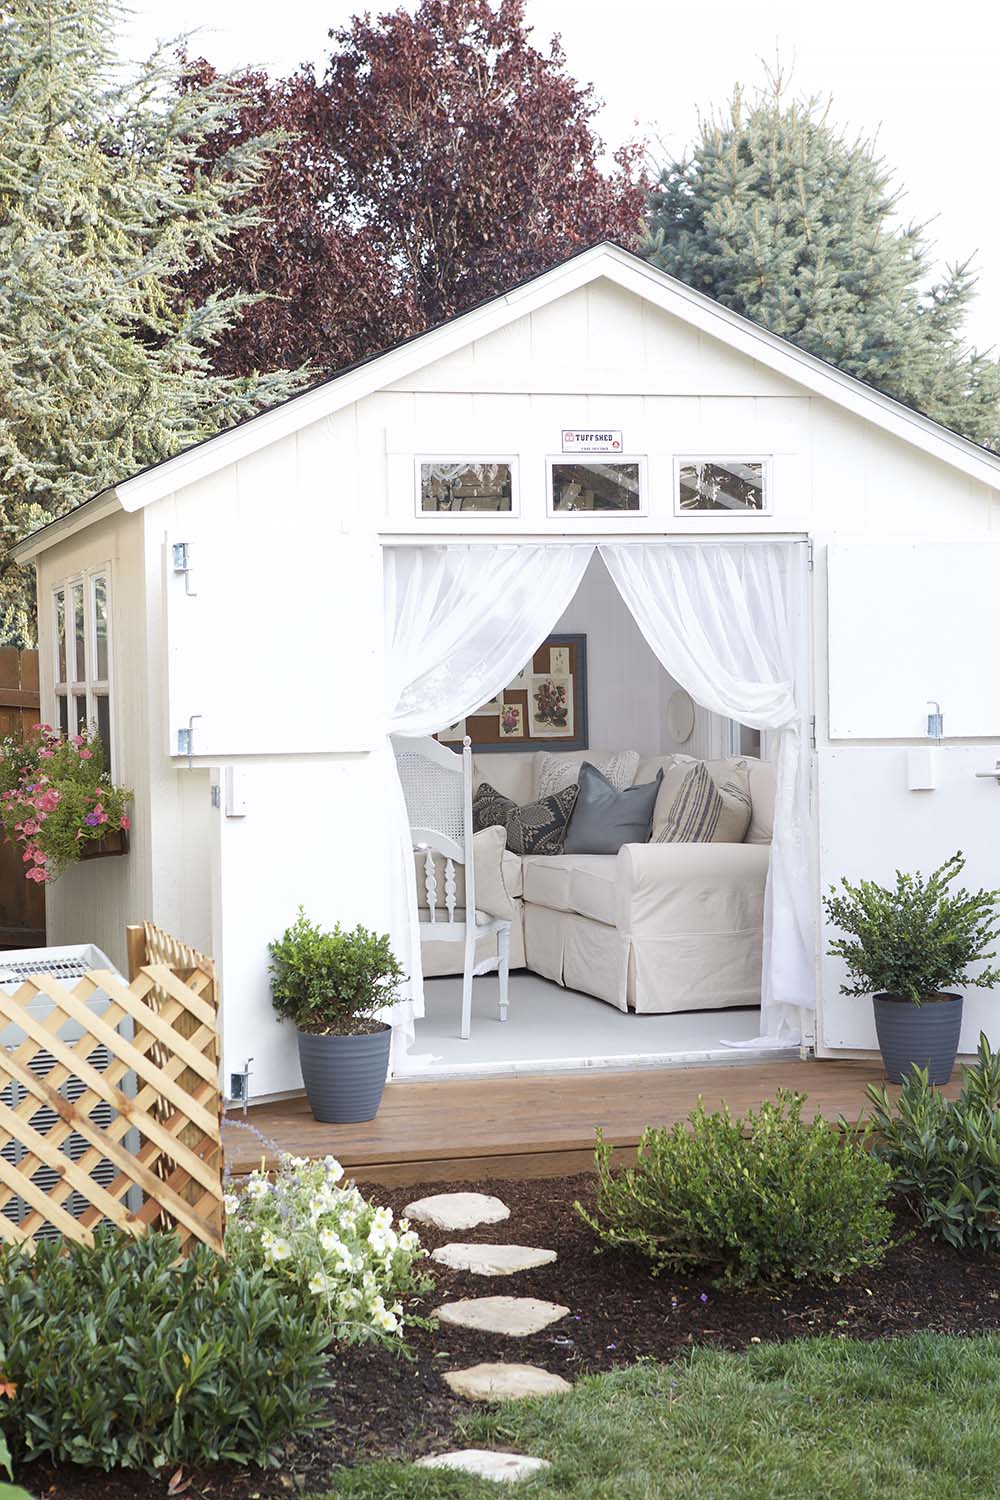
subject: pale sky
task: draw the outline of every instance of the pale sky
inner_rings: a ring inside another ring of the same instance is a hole
[[[604,104],[598,127],[611,147],[640,133],[679,153],[695,132],[697,113],[723,103],[737,81],[751,87],[763,79],[763,62],[779,56],[798,94],[833,95],[833,117],[852,133],[877,134],[882,152],[906,188],[902,217],[935,221],[929,232],[940,264],[975,253],[980,286],[967,329],[980,348],[1000,344],[1000,217],[997,164],[1000,55],[1000,7],[991,0],[971,0],[950,10],[913,0],[839,0],[835,5],[749,0],[702,0],[694,6],[648,0],[528,0],[528,14],[539,46],[560,32],[570,72],[581,82],[592,82]],[[386,0],[368,5],[335,0],[132,0],[133,15],[125,47],[133,57],[183,30],[200,30],[193,47],[223,69],[251,64],[275,74],[292,71],[304,59],[321,66],[327,50],[326,32],[359,11],[394,9]]]

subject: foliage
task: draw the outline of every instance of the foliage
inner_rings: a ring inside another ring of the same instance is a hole
[[[216,138],[219,151],[273,127],[286,131],[289,143],[245,201],[261,211],[261,226],[178,282],[200,300],[223,287],[277,294],[221,336],[215,368],[231,374],[307,361],[331,371],[489,298],[601,238],[636,245],[647,190],[637,145],[617,151],[610,171],[600,167],[603,146],[592,129],[598,101],[569,75],[557,40],[545,52],[533,46],[523,0],[420,0],[413,12],[399,5],[376,16],[361,14],[331,33],[333,48],[321,81],[307,69],[277,83],[253,72],[238,80],[247,102],[234,112],[229,132]],[[201,80],[215,78],[207,63],[199,63]]]
[[[958,1099],[950,1102],[928,1080],[928,1070],[915,1066],[894,1103],[885,1087],[869,1086],[877,1155],[891,1166],[894,1187],[932,1237],[942,1239],[957,1249],[1000,1251],[1000,1054],[993,1053],[985,1034],[981,1033],[975,1065],[962,1067],[962,1086]]]
[[[99,737],[88,733],[67,738],[47,725],[39,725],[29,739],[8,738],[0,742],[0,816],[8,841],[21,845],[26,879],[41,883],[54,881],[70,863],[76,862],[86,844],[131,827],[127,809],[132,799],[131,791],[113,785],[104,765],[103,751]]]
[[[948,269],[942,281],[928,290],[930,251],[923,226],[899,224],[900,189],[870,140],[846,140],[817,101],[788,102],[779,76],[749,101],[738,88],[725,112],[702,119],[699,135],[685,159],[666,163],[651,198],[646,253],[659,267],[818,356],[982,444],[1000,444],[1000,364],[991,356],[968,349],[962,327],[976,285],[968,263]]]
[[[400,1297],[427,1289],[414,1267],[427,1253],[406,1221],[400,1221],[398,1233],[392,1226],[393,1210],[369,1203],[354,1185],[342,1184],[343,1168],[331,1155],[323,1161],[309,1161],[283,1154],[273,1181],[262,1171],[254,1171],[239,1192],[227,1194],[226,1253],[238,1264],[263,1271],[268,1280],[295,1296],[306,1311],[320,1316],[339,1340],[351,1342],[404,1335],[405,1319]]]
[[[995,1397],[1000,1379],[1000,1336],[961,1338],[924,1334],[881,1341],[860,1341],[826,1337],[752,1346],[741,1354],[704,1346],[664,1366],[645,1361],[609,1374],[577,1378],[571,1392],[555,1399],[507,1402],[465,1417],[451,1446],[513,1450],[546,1458],[553,1465],[522,1488],[535,1500],[781,1500],[882,1500],[894,1494],[910,1500],[967,1500],[996,1495],[1000,1446]],[[382,1461],[342,1471],[333,1479],[327,1500],[485,1500],[498,1489],[494,1482]]]
[[[135,71],[117,57],[115,32],[121,13],[115,0],[77,0],[73,5],[23,0],[4,8],[0,34],[0,418],[0,468],[5,546],[110,484],[272,403],[300,383],[283,373],[228,379],[211,373],[213,345],[248,303],[246,294],[221,285],[209,296],[168,294],[168,284],[192,265],[213,263],[257,222],[245,199],[264,172],[278,137],[213,144],[242,97],[227,78],[178,90],[184,71],[172,49],[162,49]],[[0,578],[0,640],[30,645],[34,635],[31,574],[7,562]]]
[[[379,936],[360,925],[348,932],[337,923],[331,931],[325,931],[308,919],[300,906],[295,921],[279,939],[269,944],[273,1005],[280,1017],[292,1020],[299,1030],[319,1035],[369,1033],[376,1027],[375,1014],[394,1002],[403,972],[391,949],[388,935]]]
[[[897,872],[894,890],[866,880],[854,886],[844,878],[822,899],[830,922],[848,935],[830,943],[829,954],[843,958],[847,966],[849,983],[840,987],[845,995],[887,994],[905,997],[918,1005],[956,985],[990,987],[1000,983],[1000,968],[987,968],[974,975],[968,973],[970,964],[997,956],[990,946],[1000,935],[1000,891],[949,891],[949,886],[963,870],[965,861],[960,850],[927,877]]]
[[[776,1099],[734,1121],[727,1107],[710,1115],[701,1102],[685,1123],[643,1130],[635,1165],[613,1173],[612,1150],[598,1130],[596,1165],[598,1177],[597,1205],[592,1215],[578,1203],[576,1209],[596,1234],[600,1248],[638,1252],[652,1262],[653,1272],[706,1272],[717,1284],[746,1285],[792,1278],[834,1278],[883,1260],[892,1221],[885,1204],[891,1172],[866,1150],[864,1135],[835,1131],[819,1116],[809,1124],[801,1119],[804,1096],[780,1089]]]
[[[93,1248],[42,1240],[31,1249],[0,1244],[0,1359],[5,1378],[15,1386],[7,1427],[18,1457],[107,1468],[122,1466],[154,1472],[168,1464],[230,1462],[274,1463],[285,1440],[320,1427],[328,1332],[269,1280],[265,1272],[229,1263],[200,1245],[181,1261],[175,1236],[150,1232],[138,1240],[107,1229],[98,1231]]]
[[[22,1487],[0,1480],[0,1500],[32,1500],[27,1492]],[[0,1430],[0,1469],[7,1474],[8,1478],[13,1478],[13,1473],[10,1452],[6,1437]]]

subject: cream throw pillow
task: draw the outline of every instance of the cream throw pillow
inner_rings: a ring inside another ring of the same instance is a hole
[[[704,762],[686,761],[670,769],[665,777],[656,805],[650,842],[743,842],[751,821],[752,805],[749,788],[748,766],[746,760],[732,760],[719,769],[719,780],[715,780]]]
[[[503,858],[506,846],[506,830],[501,826],[492,826],[474,834],[472,848],[475,872],[476,909],[492,917],[511,919],[514,914],[514,903],[505,884],[503,873]],[[445,901],[445,857],[435,851],[432,856],[437,886],[438,920],[447,920]],[[414,850],[414,857],[419,909],[427,911],[425,851]],[[464,920],[465,890],[465,866],[455,863],[457,920]]]
[[[583,760],[571,760],[552,752],[539,752],[536,757],[535,774],[535,799],[540,800],[553,795],[569,786],[578,785]],[[605,755],[592,755],[588,752],[585,758],[609,781],[616,791],[624,791],[632,786],[640,759],[639,752],[627,750]]]

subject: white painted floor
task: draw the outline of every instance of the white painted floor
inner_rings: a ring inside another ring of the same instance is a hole
[[[471,1038],[460,1040],[461,980],[458,976],[425,980],[426,1016],[416,1023],[416,1040],[408,1055],[408,1067],[395,1076],[439,1077],[558,1071],[584,1067],[616,1068],[756,1061],[760,1053],[727,1048],[725,1044],[750,1040],[759,1034],[758,1008],[656,1015],[626,1014],[598,999],[563,988],[527,971],[511,975],[508,1022],[499,1022],[497,977],[488,974],[474,981]]]

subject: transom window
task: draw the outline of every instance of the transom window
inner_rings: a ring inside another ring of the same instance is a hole
[[[517,513],[515,467],[513,460],[504,458],[459,458],[438,457],[417,459],[417,514],[460,513],[467,516],[485,513]]]
[[[63,583],[54,592],[55,632],[55,671],[56,725],[67,736],[92,731],[99,735],[104,751],[105,765],[110,771],[114,748],[111,735],[111,711],[110,572],[103,569]]]

